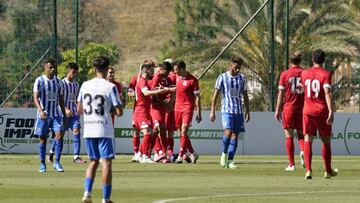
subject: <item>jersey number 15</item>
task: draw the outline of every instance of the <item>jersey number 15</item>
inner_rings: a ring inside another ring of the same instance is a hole
[[[304,90],[301,84],[300,83],[301,78],[299,77],[290,77],[288,81],[291,85],[291,93],[294,94],[303,94]]]

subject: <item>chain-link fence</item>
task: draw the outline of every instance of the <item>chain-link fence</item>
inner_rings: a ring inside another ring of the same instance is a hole
[[[219,0],[201,0],[197,1],[185,0],[168,1],[164,0],[155,0],[151,2],[136,0],[81,1],[77,0],[0,0],[0,102],[4,101],[30,70],[34,69],[4,105],[8,107],[32,107],[32,86],[35,79],[42,71],[42,65],[35,66],[42,56],[46,57],[55,56],[56,49],[60,76],[64,76],[64,62],[77,61],[82,71],[79,76],[80,82],[92,75],[89,64],[94,56],[105,53],[110,57],[116,69],[118,78],[128,82],[141,61],[147,58],[156,58],[160,62],[165,58],[182,59],[187,63],[190,71],[196,76],[200,76],[208,66],[239,31],[244,28],[238,37],[200,79],[204,108],[209,108],[214,85],[217,75],[226,70],[231,56],[241,56],[245,62],[242,72],[247,76],[252,111],[265,111],[272,110],[275,103],[277,82],[281,71],[287,69],[287,52],[301,51],[303,55],[303,67],[311,67],[311,51],[317,48],[323,49],[327,54],[326,68],[334,71],[334,98],[338,111],[354,112],[359,110],[359,55],[360,39],[359,31],[360,13],[353,1],[312,1],[284,0],[280,1],[268,0],[225,1]],[[258,14],[244,27],[258,10]]]

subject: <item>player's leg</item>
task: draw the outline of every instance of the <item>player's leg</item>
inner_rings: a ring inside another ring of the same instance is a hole
[[[56,144],[54,138],[55,138],[55,134],[52,130],[52,138],[51,136],[52,142],[51,147],[49,151],[49,155],[47,160],[49,161],[47,162],[52,164],[54,161],[55,150],[55,146]]]
[[[70,122],[69,125],[71,130],[72,128],[73,140],[73,152],[74,156],[73,161],[75,163],[80,163],[78,164],[86,163],[86,161],[82,160],[80,156],[81,146],[81,138],[80,131],[81,127],[80,124],[80,120],[78,116],[73,116],[70,118]]]
[[[113,139],[109,138],[100,138],[99,141],[99,148],[100,154],[102,161],[102,171],[103,171],[102,175],[102,179],[103,187],[102,185],[103,194],[103,198],[102,203],[107,203],[111,202],[110,198],[112,189],[112,161],[115,157],[114,144]]]
[[[303,130],[297,130],[298,144],[299,144],[300,154],[299,153],[300,159],[300,163],[303,168],[306,168],[304,157],[304,135],[302,131]]]
[[[165,123],[162,122],[160,125],[160,133],[159,140],[160,148],[161,148],[159,152],[159,157],[164,163],[168,163],[169,161],[166,156],[167,146],[167,141],[166,130]]]
[[[141,132],[144,134],[144,137],[142,141],[143,153],[142,158],[140,162],[141,163],[153,163],[155,162],[151,160],[151,154],[152,136],[151,131],[149,126],[148,125],[146,126],[142,126]]]
[[[286,150],[288,157],[289,164],[285,169],[285,171],[295,171],[294,153],[294,149],[295,149],[293,138],[294,140],[294,129],[290,128],[286,128],[288,129],[284,129],[286,141]]]
[[[238,144],[238,139],[239,133],[235,132],[232,131],[229,149],[228,160],[226,167],[231,169],[235,169],[239,167],[234,163],[234,156],[235,156]]]
[[[228,150],[230,145],[230,141],[232,133],[231,129],[230,120],[230,115],[226,113],[222,113],[222,123],[224,131],[224,134],[222,140],[222,154],[220,160],[220,164],[223,168],[224,167],[227,165],[228,159]]]
[[[234,160],[234,156],[235,156],[238,144],[238,139],[240,132],[242,137],[243,135],[244,137],[245,130],[244,123],[244,119],[242,114],[232,114],[229,120],[230,120],[230,128],[232,132],[231,137],[229,149],[228,162],[227,167],[233,169],[239,168],[236,166],[233,160]]]
[[[302,167],[305,168],[304,153],[304,141],[303,126],[302,121],[303,123],[302,114],[303,113],[297,113],[295,117],[295,128],[297,133],[298,143],[300,151],[300,162]]]
[[[140,130],[138,128],[134,128],[133,136],[132,140],[133,144],[134,157],[131,160],[131,162],[139,162],[141,158],[140,141]]]
[[[174,140],[173,136],[174,134],[174,130],[176,130],[175,125],[175,116],[173,111],[171,112],[166,113],[166,121],[167,139],[167,151],[170,158],[171,160],[173,156]]]
[[[321,118],[321,122],[319,119],[319,131],[320,137],[323,143],[322,146],[322,155],[324,163],[325,169],[324,177],[327,179],[337,176],[338,170],[339,169],[332,169],[332,159],[331,142],[332,126],[327,124],[326,121],[327,118],[326,117],[322,119]]]
[[[51,127],[55,134],[55,156],[54,169],[58,171],[59,172],[64,172],[64,170],[60,162],[60,160],[63,148],[63,138],[64,132],[62,126],[62,117],[54,117],[56,118],[52,118],[50,126]]]
[[[175,163],[182,163],[183,159],[184,152],[185,148],[186,140],[182,133],[182,119],[183,113],[178,111],[175,111],[175,126],[178,132],[179,136],[179,153],[177,159],[176,158]]]
[[[316,134],[317,129],[316,126],[316,118],[307,115],[303,115],[303,120],[304,138],[304,157],[306,168],[305,180],[306,179],[312,179],[312,170],[311,166],[312,158],[312,146],[313,136],[317,135]]]
[[[191,125],[193,115],[193,111],[185,111],[187,112],[183,112],[182,121],[182,129],[181,134],[184,136],[185,140],[185,145],[186,149],[190,154],[190,162],[192,163],[196,163],[198,158],[199,158],[197,154],[195,152],[192,145],[189,135],[189,129]],[[186,158],[185,156],[184,158]]]
[[[85,203],[91,203],[92,201],[91,197],[92,189],[97,169],[99,164],[100,154],[98,146],[99,138],[85,138],[85,143],[88,156],[90,160],[88,167],[86,171],[84,183],[84,195],[82,201]]]
[[[49,131],[48,119],[42,120],[44,119],[38,118],[37,118],[35,131],[34,134],[39,135],[39,147],[38,145],[39,151],[40,165],[39,172],[44,173],[42,172],[46,172],[46,165],[45,161],[46,155],[46,148],[47,138]]]

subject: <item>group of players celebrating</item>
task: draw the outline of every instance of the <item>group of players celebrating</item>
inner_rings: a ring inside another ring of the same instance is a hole
[[[103,186],[103,203],[111,203],[112,161],[115,156],[114,127],[114,115],[119,116],[123,114],[123,101],[120,94],[122,86],[114,81],[114,69],[109,67],[110,61],[105,57],[96,57],[93,62],[96,75],[93,79],[84,82],[79,90],[79,84],[75,80],[79,67],[74,63],[68,63],[67,76],[61,80],[55,76],[55,61],[50,59],[44,62],[44,75],[37,78],[34,84],[34,102],[38,110],[35,134],[39,135],[40,172],[46,172],[46,146],[49,130],[53,131],[55,136],[49,157],[49,162],[54,162],[54,169],[60,172],[65,172],[59,160],[62,152],[64,131],[70,129],[73,135],[74,143],[74,163],[86,163],[79,157],[80,149],[80,126],[79,115],[84,114],[84,137],[88,156],[90,160],[85,179],[85,190],[82,202],[92,202],[91,195],[95,175],[101,159],[103,170],[102,178]],[[195,119],[198,123],[202,121],[200,91],[198,80],[192,74],[187,71],[185,62],[167,59],[161,63],[157,65],[151,60],[145,60],[140,66],[140,70],[131,80],[127,95],[135,97],[132,125],[134,129],[133,142],[134,156],[131,162],[150,163],[160,162],[165,163],[180,163],[184,161],[196,163],[198,156],[194,151],[189,136],[189,128],[193,119],[194,110],[196,114]],[[286,137],[286,147],[290,165],[284,170],[289,171],[295,171],[293,138],[296,130],[301,152],[302,165],[306,168],[306,179],[312,179],[311,159],[312,155],[312,139],[318,130],[323,144],[322,153],[325,165],[325,178],[330,178],[337,175],[337,169],[331,169],[331,148],[330,143],[333,118],[331,87],[331,72],[325,70],[322,66],[325,60],[325,53],[321,50],[315,50],[312,56],[314,67],[304,70],[299,66],[301,62],[301,53],[295,52],[290,59],[291,67],[282,73],[279,82],[279,92],[275,118],[282,121]],[[224,134],[222,141],[222,152],[220,160],[220,165],[225,168],[235,169],[239,167],[233,162],[239,136],[245,132],[244,123],[250,120],[249,100],[247,92],[246,77],[239,72],[244,61],[238,57],[231,58],[227,72],[219,75],[216,81],[209,118],[213,123],[216,119],[215,112],[218,96],[222,96],[221,109]],[[180,137],[180,146],[178,156],[174,154],[174,141],[173,134],[177,129]],[[144,134],[140,145],[140,133]]]

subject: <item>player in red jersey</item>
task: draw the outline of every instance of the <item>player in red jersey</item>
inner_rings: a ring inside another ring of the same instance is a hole
[[[331,168],[331,144],[332,124],[334,119],[333,114],[331,84],[332,72],[325,70],[322,66],[325,61],[325,52],[320,49],[316,49],[312,55],[313,67],[310,68],[303,71],[301,75],[301,83],[304,88],[304,98],[305,96],[303,112],[303,129],[305,136],[304,151],[306,170],[305,179],[312,179],[312,170],[311,166],[312,152],[312,142],[313,138],[318,132],[323,143],[322,148],[322,155],[325,167],[325,178],[330,178],[336,176],[339,170]]]
[[[169,156],[169,157],[172,161],[176,161],[175,160],[173,156],[174,140],[173,136],[176,129],[175,124],[174,106],[175,102],[175,95],[173,92],[172,94],[168,94],[168,99],[167,97],[168,105],[168,111],[166,112],[165,119],[167,134],[167,152]],[[176,86],[176,75],[173,70],[172,59],[165,59],[163,63],[167,68],[171,69],[170,73],[169,73],[168,77],[171,83],[170,87],[172,86]]]
[[[115,71],[113,67],[109,67],[108,70],[107,76],[107,80],[115,85],[118,91],[120,98],[122,102],[123,106],[125,106],[124,99],[122,96],[122,88],[123,90],[121,83],[117,82],[115,79]],[[114,127],[114,119],[115,115],[114,111],[111,115],[113,125]]]
[[[294,130],[296,130],[300,150],[300,154],[301,164],[304,168],[304,154],[303,150],[304,144],[304,137],[302,131],[302,113],[304,96],[303,93],[303,89],[300,83],[300,76],[303,70],[300,66],[301,60],[301,56],[300,52],[295,52],[290,58],[290,68],[282,72],[280,76],[279,85],[279,90],[275,115],[275,119],[282,122],[285,134],[286,140],[286,149],[289,161],[289,165],[285,169],[285,171],[295,171],[294,154],[294,144],[293,140],[294,136]]]
[[[133,144],[134,156],[131,160],[131,162],[138,162],[141,160],[142,156],[140,141],[140,130],[138,129],[134,129],[133,136]],[[139,73],[133,76],[130,81],[127,95],[130,97],[135,97],[135,88],[140,75],[141,70],[139,70]],[[153,70],[155,66],[155,64],[152,60],[148,59],[146,59],[141,65],[139,69],[141,69],[141,66],[144,64],[148,64],[152,67],[151,68],[149,71],[149,77],[152,78],[153,76]],[[136,102],[136,97],[134,100],[134,105],[133,109],[135,110]],[[149,83],[152,80],[148,80]]]
[[[197,111],[196,120],[198,123],[202,121],[201,113],[200,90],[199,86],[198,81],[193,75],[186,71],[186,65],[184,61],[175,61],[174,64],[174,71],[176,75],[176,88],[175,111],[175,124],[180,136],[180,148],[179,155],[175,162],[178,163],[182,163],[185,152],[188,151],[190,154],[190,158],[192,163],[196,163],[198,157],[195,153],[190,141],[188,132],[190,127],[195,107]]]
[[[150,129],[152,128],[152,121],[150,113],[151,97],[153,95],[162,94],[168,92],[176,90],[164,87],[160,89],[154,90],[150,90],[150,87],[148,83],[153,72],[153,65],[145,63],[141,67],[141,75],[138,79],[135,90],[136,98],[136,104],[133,115],[133,126],[136,131],[140,131],[144,134],[144,138],[141,145],[142,158],[140,163],[152,163],[154,162],[150,159],[152,147],[152,142],[153,142],[151,133]]]
[[[150,112],[154,127],[154,132],[157,132],[156,137],[155,152],[155,156],[154,161],[158,162],[164,158],[166,162],[170,162],[166,157],[167,141],[166,130],[165,119],[166,113],[171,106],[169,105],[167,100],[169,93],[164,94],[160,94],[152,97],[152,103],[151,110]],[[159,64],[158,69],[158,73],[155,74],[152,80],[151,89],[156,90],[165,87],[170,87],[171,82],[168,76],[172,68],[163,64]]]

